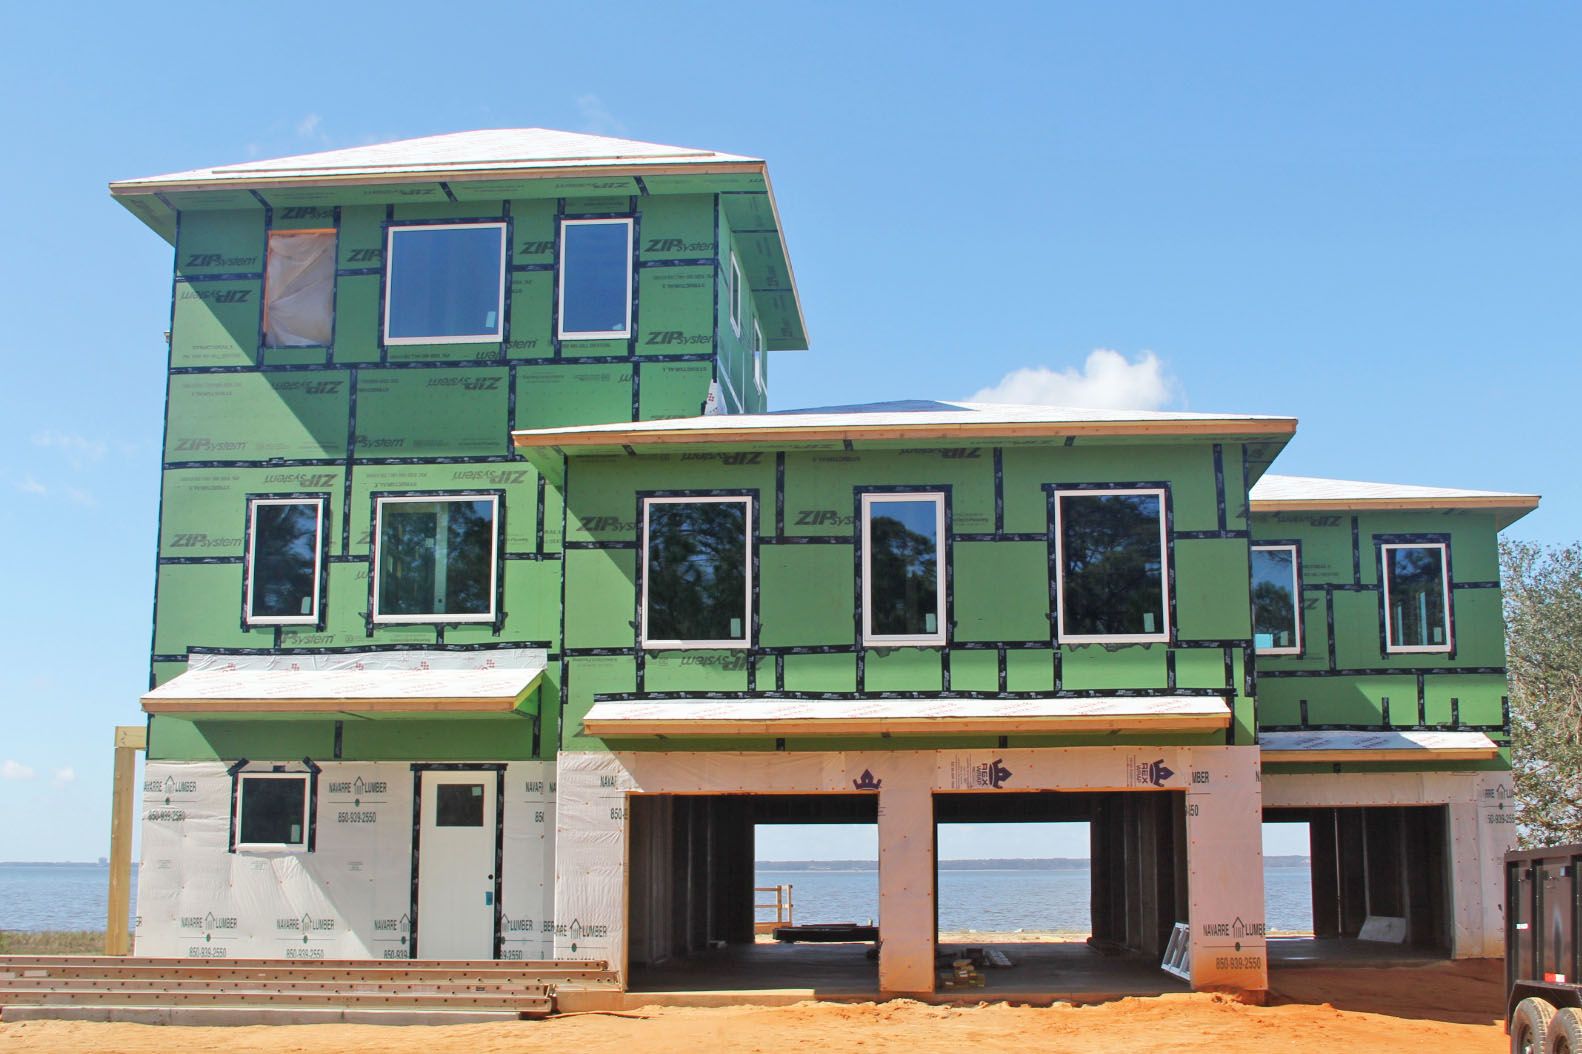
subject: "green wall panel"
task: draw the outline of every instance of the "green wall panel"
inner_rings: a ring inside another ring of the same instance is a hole
[[[1147,646],[1138,645],[1119,647],[1109,650],[1099,645],[1064,646],[1062,650],[1062,687],[1067,690],[1164,689],[1167,685],[1165,646],[1156,644]]]
[[[628,550],[600,550],[575,549],[566,551],[564,558],[568,583],[575,583],[576,588],[567,588],[565,619],[565,644],[567,648],[596,648],[629,647],[635,643],[635,633],[632,623],[635,611],[635,552]]]
[[[1015,649],[1007,652],[1006,660],[1007,676],[1007,690],[1015,692],[1047,692],[1053,690],[1053,651],[1041,649],[1029,650]]]
[[[888,650],[871,650],[866,653],[864,664],[864,688],[870,692],[900,692],[904,691],[937,692],[942,689],[941,653],[935,649],[909,648],[897,648]]]
[[[260,321],[262,305],[262,281],[258,279],[178,282],[175,287],[175,303],[171,341],[171,365],[178,367],[211,366],[249,366],[255,363],[260,342]]]
[[[471,368],[467,369],[363,370],[358,380],[356,452],[358,456],[439,457],[493,455],[509,453],[509,434],[505,426],[509,387],[508,371],[503,368]]]
[[[700,414],[709,391],[712,368],[708,362],[650,362],[639,363],[640,395],[640,420],[649,420],[696,416]]]
[[[955,628],[951,639],[966,641],[1029,641],[1050,639],[1048,572],[1048,551],[1046,543],[1042,542],[957,542],[953,544],[954,570],[953,576]]]
[[[1241,539],[1179,540],[1174,545],[1175,601],[1178,640],[1244,640],[1251,636],[1250,607],[1247,601],[1236,603],[1235,598],[1250,598],[1247,543]]]
[[[644,690],[652,692],[696,691],[701,692],[741,692],[747,690],[747,653],[740,650],[689,650],[683,651],[653,651],[646,654],[644,664]]]
[[[264,213],[259,209],[250,210],[189,212],[182,215],[176,249],[176,274],[183,277],[219,275],[262,274],[264,267],[265,238]]]
[[[631,376],[629,367],[622,365],[568,365],[524,367],[517,370],[517,427],[521,429],[562,427],[574,424],[601,424],[631,419]]]
[[[760,644],[771,647],[845,644],[854,641],[853,549],[848,545],[768,545],[760,547]]]
[[[712,267],[664,267],[640,269],[638,276],[639,300],[638,338],[637,349],[640,354],[709,353],[713,347],[714,308],[713,297],[714,272]]]
[[[382,321],[379,313],[380,307],[381,279],[376,275],[344,275],[337,278],[335,307],[334,358],[338,365],[379,362]]]
[[[997,653],[989,650],[956,650],[950,655],[951,691],[997,691],[999,687],[998,680],[999,666]]]
[[[506,344],[506,357],[516,360],[549,358],[554,353],[552,307],[555,294],[555,276],[550,271],[523,271],[513,273],[511,279],[508,340]]]
[[[306,373],[233,373],[172,376],[166,435],[166,461],[253,461],[345,457],[350,385],[343,370]]]
[[[245,630],[241,626],[243,602],[243,571],[241,563],[164,565],[159,567],[154,654],[184,655],[190,646],[249,648],[270,648],[273,643],[273,628]]]
[[[854,654],[792,654],[784,656],[785,684],[786,690],[795,692],[846,693],[856,691],[856,659]]]

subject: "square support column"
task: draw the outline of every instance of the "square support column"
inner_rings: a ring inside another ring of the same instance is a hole
[[[1186,797],[1187,863],[1188,868],[1191,975],[1193,989],[1228,988],[1259,992],[1268,988],[1262,853],[1262,810],[1259,750],[1255,745],[1194,752]]]
[[[879,988],[885,996],[920,995],[933,993],[936,926],[936,887],[935,832],[932,787],[934,767],[931,755],[898,752],[887,769],[879,791],[878,834],[880,914]]]

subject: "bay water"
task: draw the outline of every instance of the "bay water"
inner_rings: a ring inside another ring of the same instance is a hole
[[[1013,931],[1017,929],[1083,933],[1089,929],[1089,872],[1085,867],[1055,870],[941,870],[939,877],[939,923],[942,931]],[[0,930],[103,930],[105,923],[109,874],[106,865],[0,863]],[[791,885],[796,922],[866,922],[878,915],[878,875],[874,870],[762,870],[757,871],[756,886]],[[1271,931],[1308,931],[1312,925],[1308,866],[1270,863],[1265,866],[1266,924]],[[758,893],[759,903],[773,901],[773,894]],[[758,919],[773,919],[773,911],[758,911]],[[133,908],[135,912],[136,871],[134,866]]]

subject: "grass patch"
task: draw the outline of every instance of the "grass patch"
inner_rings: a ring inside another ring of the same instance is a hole
[[[0,954],[27,955],[84,954],[103,954],[105,943],[104,931],[10,931],[0,930]]]

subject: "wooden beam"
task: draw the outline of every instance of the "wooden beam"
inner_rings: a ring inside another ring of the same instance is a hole
[[[1229,727],[1229,712],[1203,714],[1086,715],[1039,717],[943,717],[770,718],[754,720],[712,719],[583,719],[583,734],[605,738],[664,736],[828,736],[964,734],[1004,735],[1008,734],[1086,732],[1116,733],[1140,731],[1175,732],[1208,732]]]
[[[132,842],[134,822],[136,753],[146,749],[146,726],[118,726],[115,731],[107,919],[105,950],[107,955],[124,956],[132,952],[129,928]]]

